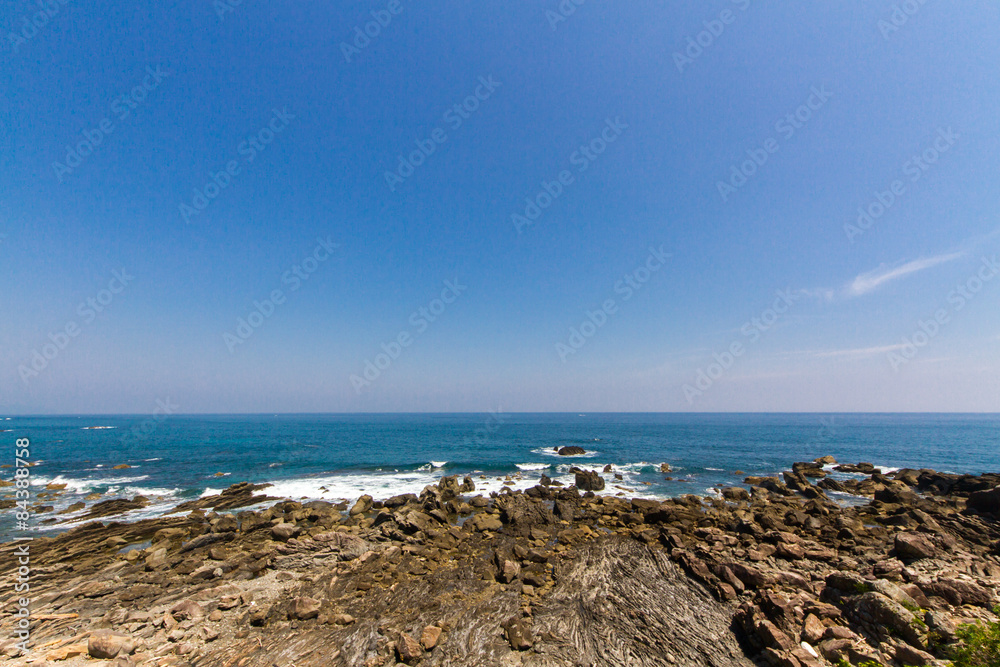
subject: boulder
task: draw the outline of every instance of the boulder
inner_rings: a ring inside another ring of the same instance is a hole
[[[274,538],[281,541],[286,541],[296,536],[301,532],[301,528],[294,524],[284,522],[274,525],[271,529],[271,533]]]
[[[605,489],[605,483],[602,477],[596,471],[580,471],[575,473],[575,483],[578,489],[585,491],[599,491]]]
[[[319,614],[321,603],[318,599],[301,596],[293,599],[289,609],[289,614],[290,618],[301,620],[316,618]]]
[[[431,625],[424,628],[421,634],[420,643],[424,649],[429,651],[436,646],[442,633],[442,628]]]
[[[407,633],[400,632],[396,644],[396,651],[401,662],[408,664],[415,662],[421,658],[423,654],[423,650],[420,644]]]
[[[565,446],[558,449],[557,452],[560,456],[571,456],[587,454],[584,448],[577,446]]]
[[[987,491],[978,491],[970,494],[966,506],[982,513],[1000,514],[1000,486]]]
[[[932,542],[924,534],[905,532],[896,534],[894,540],[894,544],[896,555],[902,560],[916,560],[936,557],[937,551]]]
[[[106,632],[99,632],[94,634],[89,638],[87,646],[87,651],[90,657],[101,659],[111,659],[116,657],[121,651],[127,639],[127,637]]]
[[[530,649],[534,643],[530,620],[526,618],[512,618],[503,625],[505,634],[512,649],[519,651],[524,651]]]
[[[349,516],[356,516],[369,511],[372,509],[373,498],[369,495],[362,495],[356,502],[349,512]]]

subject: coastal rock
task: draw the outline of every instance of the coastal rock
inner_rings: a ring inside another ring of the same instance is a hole
[[[87,646],[87,652],[91,657],[101,659],[111,659],[117,656],[122,649],[128,637],[105,632],[94,633],[89,639]]]
[[[287,541],[296,536],[301,532],[301,528],[294,524],[282,522],[275,525],[271,528],[271,535],[276,539],[282,541]]]
[[[586,491],[599,491],[605,489],[605,484],[604,480],[597,472],[591,471],[579,471],[575,473],[575,484],[577,488]]]
[[[349,516],[355,516],[366,513],[372,509],[373,498],[369,495],[362,495],[356,502],[349,512]]]
[[[400,632],[396,644],[396,650],[400,661],[406,664],[410,664],[418,660],[423,654],[423,650],[420,644],[405,632]]]
[[[289,617],[294,619],[305,620],[315,618],[319,615],[321,604],[319,600],[308,597],[301,596],[293,599],[289,609]]]
[[[1000,515],[1000,486],[990,490],[978,491],[971,493],[968,498],[967,506],[982,513],[987,513],[996,515]]]
[[[918,533],[896,533],[894,540],[894,545],[895,551],[898,557],[903,560],[915,560],[936,557],[937,551],[932,542],[925,536]]]
[[[442,628],[432,625],[425,627],[421,633],[420,644],[426,650],[432,650],[437,645],[442,633]]]
[[[565,446],[557,450],[558,455],[563,456],[573,456],[586,454],[586,450],[584,448],[577,446]]]
[[[508,641],[512,649],[519,651],[524,651],[529,649],[533,646],[534,640],[532,633],[530,620],[524,618],[514,618],[507,621],[503,627]]]

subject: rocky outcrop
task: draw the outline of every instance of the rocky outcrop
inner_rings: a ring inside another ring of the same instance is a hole
[[[970,500],[993,489],[991,476],[948,476],[925,470],[869,475],[837,482],[872,499],[868,504],[841,506],[826,497],[824,484],[834,480],[805,474],[816,467],[800,465],[787,472],[788,485],[775,478],[747,478],[751,488],[727,487],[716,497],[686,496],[665,501],[596,494],[581,483],[475,496],[473,480],[447,477],[417,493],[338,504],[281,500],[262,510],[214,511],[210,508],[245,503],[250,486],[239,485],[163,517],[130,523],[88,523],[56,537],[31,542],[34,645],[38,662],[83,666],[90,656],[127,665],[387,665],[391,664],[550,667],[585,665],[682,665],[814,667],[870,661],[891,665],[941,660],[958,640],[958,625],[974,619],[991,620],[1000,587],[1000,524]],[[0,652],[15,659],[13,616],[0,617]],[[3,605],[11,606],[14,575],[0,572]],[[16,544],[0,545],[0,558],[11,561]]]

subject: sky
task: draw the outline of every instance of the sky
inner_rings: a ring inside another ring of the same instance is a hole
[[[702,2],[563,0],[454,2],[395,0],[325,3],[187,0],[153,3],[1,0],[0,25],[0,413],[20,414],[206,412],[767,411],[1000,411],[1000,78],[1000,7],[990,3],[717,0]]]

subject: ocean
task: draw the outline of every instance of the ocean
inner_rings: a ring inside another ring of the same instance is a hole
[[[15,465],[15,440],[30,438],[32,501],[50,483],[67,484],[62,495],[42,501],[55,509],[29,517],[32,530],[44,533],[73,527],[84,510],[60,514],[69,504],[143,495],[152,503],[125,516],[125,521],[158,515],[184,500],[215,493],[236,482],[272,483],[268,495],[298,499],[352,500],[365,493],[379,499],[406,492],[416,493],[445,474],[471,475],[480,493],[498,491],[505,482],[514,488],[533,487],[543,474],[571,485],[571,465],[602,471],[609,464],[604,493],[660,498],[689,494],[710,495],[716,487],[741,483],[745,475],[774,475],[798,462],[832,454],[841,462],[869,461],[888,471],[906,467],[977,473],[1000,470],[1000,414],[638,414],[507,414],[500,411],[488,414],[164,415],[149,417],[96,415],[0,417],[0,442],[7,442],[0,464]],[[0,510],[0,539],[11,539],[15,509]],[[585,455],[560,457],[554,449],[573,445],[586,449]],[[13,498],[14,487],[0,488],[0,498]],[[11,480],[14,468],[2,468],[0,478]],[[672,467],[669,473],[660,472],[662,462]]]

